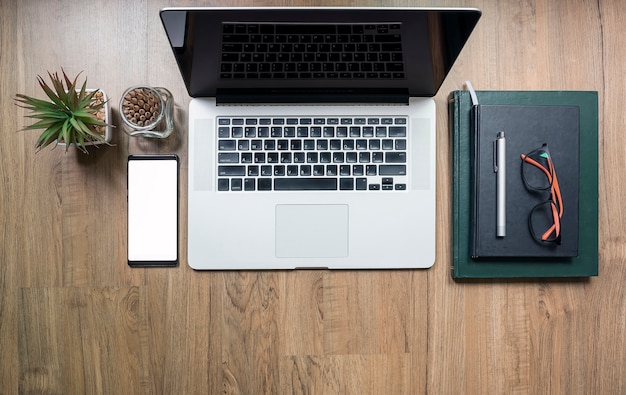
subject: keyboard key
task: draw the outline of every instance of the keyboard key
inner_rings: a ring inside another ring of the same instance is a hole
[[[240,138],[244,136],[243,128],[241,127],[233,127],[231,131],[233,139],[234,138]]]
[[[264,165],[262,166],[261,167],[261,176],[271,176],[273,172],[273,169],[271,165]]]
[[[262,149],[263,145],[263,144],[262,140],[255,139],[250,141],[250,149],[254,151],[258,151]]]
[[[356,190],[366,190],[367,188],[367,179],[362,177],[356,179]]]
[[[353,190],[354,188],[354,179],[352,178],[341,178],[340,181],[340,190]]]
[[[271,152],[267,154],[267,163],[278,163],[279,161],[279,156],[277,152]]]
[[[311,166],[309,165],[301,165],[300,168],[300,176],[306,177],[311,176]]]
[[[385,162],[388,163],[406,163],[406,152],[389,152],[385,153]]]
[[[229,189],[229,179],[225,178],[221,178],[219,179],[218,180],[218,191],[228,191]]]
[[[238,140],[237,145],[238,150],[241,151],[245,151],[249,150],[249,140]]]
[[[230,136],[230,128],[226,127],[219,127],[218,130],[218,137],[221,138],[229,138]]]
[[[254,191],[256,188],[256,180],[253,178],[246,178],[244,181],[244,190],[247,191]]]
[[[274,181],[274,189],[279,191],[298,190],[337,190],[337,178],[276,178]]]
[[[266,157],[264,152],[258,152],[254,154],[254,163],[265,163],[265,159]]]
[[[297,176],[298,174],[298,166],[296,165],[288,165],[287,168],[287,176]]]
[[[218,166],[218,175],[221,176],[244,176],[245,174],[245,166],[241,166],[237,165],[239,166]]]
[[[406,137],[406,127],[404,126],[393,126],[389,127],[389,137]]]
[[[247,164],[252,163],[252,153],[248,153],[250,152],[246,153],[242,153],[241,156],[241,163]]]
[[[305,153],[303,152],[297,152],[293,154],[293,162],[296,163],[305,163]]]
[[[231,153],[218,152],[218,163],[239,163],[239,153],[235,152]]]
[[[235,151],[237,146],[236,141],[237,140],[219,140],[218,146],[218,150],[221,151]]]
[[[294,139],[290,140],[290,150],[294,151],[298,151],[302,150],[302,140],[297,139]]]
[[[291,163],[292,161],[292,156],[291,152],[282,152],[280,155],[280,163]]]
[[[270,191],[271,189],[272,183],[272,179],[270,178],[262,178],[258,179],[258,184],[257,189],[260,191]]]
[[[231,181],[231,191],[241,191],[242,189],[242,179],[240,178],[233,178]]]
[[[274,175],[277,176],[284,176],[285,174],[285,166],[283,165],[275,165],[274,168]]]
[[[382,175],[406,175],[406,165],[380,165],[379,168],[379,174]]]

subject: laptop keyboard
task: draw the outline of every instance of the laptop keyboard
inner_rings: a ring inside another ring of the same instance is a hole
[[[341,24],[337,25],[311,24],[225,23],[223,27],[222,42],[222,57],[220,67],[220,78],[225,79],[397,79],[405,79],[405,72],[400,30],[401,23],[375,24]]]
[[[217,190],[222,191],[329,191],[343,190],[348,191],[402,191],[407,189],[407,117],[218,117],[217,122]]]

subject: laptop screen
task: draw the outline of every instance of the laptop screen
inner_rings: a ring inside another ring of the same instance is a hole
[[[322,92],[330,94],[345,92],[356,94],[422,96],[434,96],[448,73],[480,17],[480,11],[472,9],[363,8],[171,8],[161,10],[161,19],[189,94],[193,97],[217,96],[236,92],[269,95],[281,92],[299,92],[301,96]]]

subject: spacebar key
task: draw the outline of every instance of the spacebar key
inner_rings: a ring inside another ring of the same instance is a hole
[[[337,179],[333,178],[276,178],[274,181],[274,190],[281,190],[337,190]]]

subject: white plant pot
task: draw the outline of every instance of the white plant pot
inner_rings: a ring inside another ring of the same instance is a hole
[[[104,108],[105,117],[104,121],[107,125],[105,128],[104,141],[89,141],[84,143],[84,146],[90,146],[106,144],[112,142],[112,136],[111,117],[110,105],[109,101],[108,96],[104,90],[100,89],[86,89],[86,92],[100,91],[103,94],[104,104],[103,110]],[[67,144],[64,142],[59,142],[58,145],[64,146]]]

